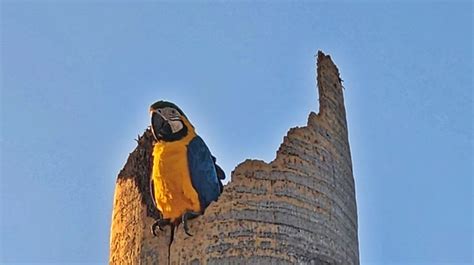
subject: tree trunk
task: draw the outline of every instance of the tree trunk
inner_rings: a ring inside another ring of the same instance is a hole
[[[139,139],[137,148],[132,152],[117,179],[112,220],[110,248],[110,264],[328,264],[359,264],[356,202],[342,85],[338,70],[328,55],[318,52],[317,69],[320,107],[319,114],[310,113],[307,125],[290,129],[278,151],[275,160],[269,163],[256,160],[248,160],[238,165],[232,173],[232,179],[217,202],[211,204],[204,215],[190,221],[190,230],[195,236],[188,237],[180,226],[176,231],[174,242],[169,249],[170,227],[156,237],[151,234],[150,228],[158,214],[152,203],[149,191],[149,181],[152,165],[152,135],[148,129]]]

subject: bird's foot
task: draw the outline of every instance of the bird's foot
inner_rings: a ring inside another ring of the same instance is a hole
[[[185,232],[188,236],[193,236],[193,235],[189,233],[189,229],[187,221],[190,219],[192,219],[202,214],[198,212],[186,211],[182,216],[182,220],[183,228]]]
[[[157,225],[158,227],[161,231],[164,231],[164,227],[171,224],[170,219],[163,219],[159,218],[151,227],[152,233],[155,237],[156,235],[157,237],[156,230]]]

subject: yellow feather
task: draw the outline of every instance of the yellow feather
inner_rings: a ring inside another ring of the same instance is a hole
[[[200,212],[200,204],[198,195],[192,185],[190,173],[189,172],[187,154],[187,145],[196,135],[194,128],[184,116],[180,117],[188,129],[188,133],[183,139],[171,142],[158,141],[154,146],[153,153],[153,165],[152,176],[154,184],[154,189],[155,203],[165,219],[170,219],[173,221],[181,216],[184,212],[189,211]]]

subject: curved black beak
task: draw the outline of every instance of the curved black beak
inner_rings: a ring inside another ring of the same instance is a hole
[[[170,125],[168,121],[160,114],[156,112],[152,112],[151,122],[151,126],[152,132],[156,140],[160,140],[161,139],[165,136],[172,134],[172,130]]]

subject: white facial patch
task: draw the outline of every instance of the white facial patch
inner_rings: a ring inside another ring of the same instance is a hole
[[[182,128],[183,130],[183,123],[179,120],[169,120],[169,122],[172,132],[174,133],[179,132]]]
[[[180,114],[176,109],[169,107],[164,107],[166,108],[162,108],[158,109],[158,111],[165,119],[170,120],[178,120],[181,115]]]
[[[183,129],[184,125],[180,119],[181,114],[175,109],[170,107],[164,107],[166,108],[161,108],[156,111],[161,114],[167,121],[171,127],[172,133],[176,133]]]

